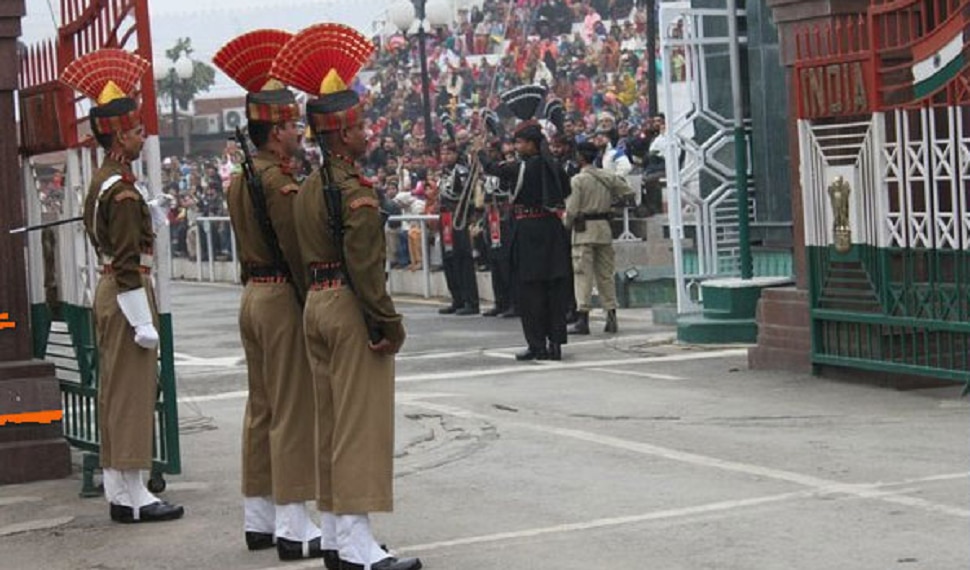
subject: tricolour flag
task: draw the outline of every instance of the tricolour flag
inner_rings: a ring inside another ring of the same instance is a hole
[[[912,69],[914,94],[916,99],[921,99],[934,93],[943,87],[963,69],[967,61],[965,47],[970,34],[968,34],[967,23],[963,17],[958,16],[913,47],[913,62]]]

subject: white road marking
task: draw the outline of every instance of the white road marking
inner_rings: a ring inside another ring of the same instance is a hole
[[[41,519],[22,522],[0,527],[0,537],[40,530],[46,530],[67,524],[74,520],[74,516],[64,516],[55,518]]]
[[[646,364],[666,362],[680,362],[743,356],[747,354],[747,349],[729,349],[714,351],[684,353],[661,356],[602,360],[598,361],[529,363],[513,366],[475,370],[458,371],[435,373],[422,373],[397,377],[397,383],[421,382],[425,381],[462,379],[501,375],[537,372],[546,372],[554,370],[567,370]]]
[[[666,380],[684,380],[684,378],[677,376],[664,374],[611,369],[605,368],[591,368],[590,371],[600,372],[610,374],[628,376],[642,377],[651,379]]]
[[[422,373],[410,375],[398,376],[396,380],[399,383],[410,383],[426,381],[462,379],[525,373],[546,372],[556,370],[592,369],[614,366],[624,366],[665,362],[680,362],[741,356],[747,354],[747,349],[731,349],[717,351],[684,353],[653,357],[634,358],[579,362],[545,362],[538,364],[534,362],[513,366],[495,368],[437,373]],[[177,399],[181,403],[192,403],[246,398],[249,392],[244,390],[199,396],[187,396]],[[658,378],[665,375],[650,373]],[[675,377],[661,379],[675,379]]]
[[[178,398],[178,403],[195,403],[238,399],[242,399],[248,397],[248,391],[244,390],[242,391],[237,391],[198,396],[187,396]],[[418,399],[422,400],[436,398],[453,397],[452,393],[426,392],[419,393],[409,392],[399,392],[395,395],[398,403],[406,403]],[[3,502],[0,502],[1,507]]]
[[[398,361],[423,360],[433,360],[454,358],[464,356],[472,356],[482,354],[482,350],[467,350],[465,351],[443,352],[432,352],[408,354],[408,353],[398,355],[396,359]]]
[[[807,499],[826,495],[828,492],[822,489],[805,489],[807,490],[744,499],[721,501],[700,505],[663,510],[629,516],[602,518],[578,522],[460,538],[430,543],[403,546],[394,550],[403,553],[415,554],[451,548],[479,544],[518,540],[571,532],[578,532],[654,521],[688,517],[755,507],[794,500]],[[911,498],[899,495],[911,489],[898,489],[894,491],[886,491],[881,489],[916,483],[966,478],[970,473],[956,473],[902,481],[862,486],[869,489],[867,498],[877,498],[894,502]],[[263,570],[286,570],[296,568],[314,568],[319,566],[319,561],[305,561],[300,563],[281,565],[269,567]]]
[[[194,403],[215,401],[237,399],[248,397],[248,390],[241,390],[243,391],[238,391],[219,393],[200,396],[186,396],[178,398],[178,403]]]
[[[683,463],[738,473],[755,477],[778,480],[809,487],[823,494],[842,494],[867,499],[876,499],[964,518],[970,518],[970,510],[938,504],[912,497],[885,497],[873,490],[879,485],[846,483],[758,465],[742,463],[610,436],[574,429],[562,428],[518,421],[507,421],[506,417],[480,413],[444,404],[415,401],[410,401],[408,405],[452,416],[485,420],[509,427],[529,430],[572,439]],[[934,481],[949,477],[970,478],[970,471],[956,474],[934,476]]]
[[[32,502],[38,502],[44,500],[40,497],[34,496],[22,496],[18,497],[0,497],[0,507]]]
[[[494,358],[509,360],[515,360],[515,354],[511,352],[485,351],[483,356]]]

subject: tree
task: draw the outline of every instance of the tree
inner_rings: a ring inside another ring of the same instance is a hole
[[[193,59],[193,74],[188,80],[182,80],[176,77],[173,73],[169,73],[165,78],[157,82],[156,89],[158,93],[162,93],[172,96],[172,83],[175,82],[175,93],[179,108],[185,110],[198,93],[207,92],[215,81],[215,69],[206,63]],[[174,64],[182,55],[191,56],[193,50],[190,38],[179,38],[175,46],[165,51],[166,57]]]

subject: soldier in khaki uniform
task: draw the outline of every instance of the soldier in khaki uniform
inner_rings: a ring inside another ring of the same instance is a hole
[[[221,48],[212,61],[247,91],[246,110],[248,135],[257,151],[243,174],[234,176],[227,193],[230,217],[237,241],[244,286],[238,323],[247,363],[249,393],[243,427],[243,481],[245,540],[250,551],[276,546],[280,560],[325,556],[331,566],[337,565],[333,531],[321,542],[321,530],[310,518],[305,502],[316,498],[315,415],[312,378],[306,356],[302,319],[302,303],[306,290],[306,279],[293,227],[294,203],[300,186],[290,172],[290,159],[301,151],[300,110],[293,93],[269,75],[274,57],[293,34],[276,30],[255,30],[234,39]],[[272,48],[253,54],[247,49],[254,44]]]
[[[124,94],[132,91],[148,67],[148,62],[133,54],[117,49],[104,49],[75,60],[63,72],[61,81],[96,101],[90,112],[91,129],[98,143],[106,152],[105,160],[93,176],[84,205],[84,226],[99,258],[101,276],[97,285],[93,308],[98,350],[98,416],[100,428],[100,455],[105,493],[112,521],[127,523],[162,521],[181,518],[184,508],[159,500],[144,486],[143,471],[152,467],[154,410],[157,390],[158,321],[151,281],[155,227],[164,221],[165,204],[149,201],[147,191],[137,183],[131,163],[139,158],[145,140],[138,103]]]
[[[302,30],[280,53],[272,70],[279,79],[316,97],[307,102],[307,120],[319,144],[326,164],[305,181],[296,199],[294,224],[310,284],[304,314],[307,348],[316,390],[319,456],[318,477],[318,506],[321,511],[335,513],[340,570],[415,570],[421,568],[420,559],[397,559],[382,549],[371,531],[369,512],[393,510],[394,392],[394,356],[405,341],[405,329],[385,286],[385,237],[376,192],[360,174],[355,162],[365,154],[368,145],[359,97],[347,86],[373,51],[373,45],[355,30],[338,24],[322,24]]]
[[[594,282],[599,293],[603,309],[608,313],[604,332],[617,333],[614,254],[610,222],[613,204],[632,200],[634,192],[622,177],[593,166],[599,149],[592,143],[581,143],[577,149],[580,171],[571,180],[571,193],[566,201],[566,215],[564,222],[572,231],[572,253],[576,288],[577,321],[569,330],[570,334],[589,334],[589,315],[592,290]]]

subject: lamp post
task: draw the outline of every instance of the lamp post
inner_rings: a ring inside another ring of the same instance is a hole
[[[388,19],[396,28],[406,35],[412,28],[417,27],[421,79],[422,83],[423,109],[425,132],[425,139],[429,144],[437,138],[434,133],[431,116],[430,81],[427,65],[425,23],[433,27],[445,25],[450,21],[451,11],[448,5],[441,0],[413,0],[413,3],[406,0],[398,0],[388,8]]]
[[[169,91],[172,107],[172,128],[173,138],[178,139],[179,135],[177,107],[177,88],[180,80],[183,81],[190,79],[193,75],[194,71],[194,62],[187,55],[183,54],[176,61],[169,65],[155,65],[154,69],[156,83],[168,78],[170,87]],[[185,144],[184,150],[187,155],[187,144]]]

